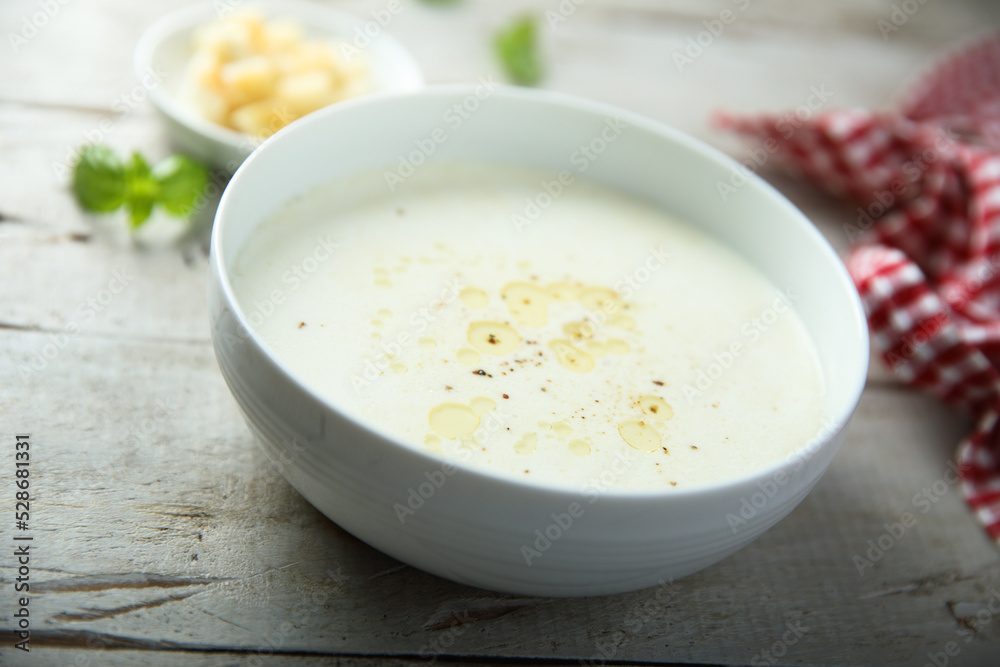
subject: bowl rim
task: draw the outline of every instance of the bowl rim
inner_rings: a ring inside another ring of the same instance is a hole
[[[235,295],[222,252],[225,242],[225,219],[240,186],[241,174],[269,156],[271,147],[293,133],[303,133],[329,122],[328,117],[350,112],[357,106],[399,103],[413,97],[461,98],[474,92],[476,83],[430,85],[414,91],[373,93],[323,108],[283,128],[267,139],[236,171],[223,193],[214,218],[209,256],[219,282],[218,286],[239,327],[274,368],[318,404],[332,411],[358,428],[419,459],[428,470],[447,464],[479,483],[507,485],[524,492],[550,494],[578,500],[583,491],[506,476],[502,473],[468,466],[463,461],[423,451],[377,426],[366,423],[325,398],[302,381],[268,348],[248,321]],[[618,502],[687,499],[726,494],[774,477],[799,460],[807,462],[835,441],[855,412],[866,384],[870,357],[869,329],[862,302],[845,265],[825,238],[803,212],[773,186],[754,173],[749,173],[748,183],[762,191],[778,210],[782,210],[804,228],[837,274],[850,306],[850,317],[858,337],[857,343],[860,354],[845,399],[818,434],[778,461],[738,476],[683,488],[649,489],[608,488],[598,491],[600,499],[611,498]],[[543,104],[605,117],[620,117],[632,127],[638,127],[693,150],[702,158],[729,169],[739,169],[739,162],[718,149],[672,126],[618,106],[567,93],[502,85],[492,95],[530,104]]]
[[[147,27],[140,36],[133,53],[133,68],[137,77],[142,79],[153,65],[154,54],[164,41],[181,33],[191,33],[200,26],[221,18],[221,13],[213,3],[204,2],[184,6],[162,15]],[[148,90],[148,96],[158,109],[172,120],[212,140],[237,149],[246,148],[249,154],[263,142],[251,135],[216,124],[181,104],[162,83]],[[321,23],[309,22],[305,29],[329,32],[327,26],[334,23],[342,25],[346,32],[359,28],[363,31],[368,22],[356,15],[331,7],[301,0],[253,0],[229,9],[234,12],[246,9],[260,9],[270,18],[278,16],[300,20],[320,16],[324,19]],[[424,85],[424,75],[415,58],[398,40],[383,29],[372,39],[379,39],[392,54],[393,67],[406,74],[399,91],[417,90]],[[375,91],[362,97],[389,91]],[[179,77],[183,72],[171,73]]]

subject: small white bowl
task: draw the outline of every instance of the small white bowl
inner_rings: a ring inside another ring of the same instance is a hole
[[[306,499],[353,535],[406,563],[458,582],[518,594],[564,596],[608,594],[642,588],[698,571],[741,549],[794,509],[821,477],[837,450],[865,383],[868,364],[867,325],[858,295],[840,259],[802,213],[766,183],[751,174],[738,192],[723,200],[716,187],[742,168],[730,158],[676,130],[628,112],[586,100],[540,91],[500,88],[488,95],[481,83],[478,97],[473,86],[451,86],[347,101],[311,115],[277,133],[241,166],[223,195],[213,229],[209,276],[209,307],[212,336],[220,368],[249,425],[271,461]],[[476,109],[426,160],[512,164],[559,171],[573,153],[617,117],[629,125],[613,147],[588,166],[586,177],[650,201],[718,238],[753,263],[774,284],[795,290],[797,311],[817,346],[827,385],[824,432],[784,462],[722,482],[684,490],[648,492],[607,491],[591,503],[583,494],[471,470],[461,465],[402,523],[393,506],[407,504],[414,489],[441,475],[444,460],[376,432],[307,388],[258,338],[234,295],[229,276],[237,253],[259,223],[292,198],[327,182],[373,169],[392,168],[458,108]],[[521,549],[526,544],[543,554],[529,561]],[[585,509],[566,525],[574,503]]]
[[[176,94],[185,67],[192,54],[192,38],[197,28],[220,18],[218,7],[225,4],[204,2],[179,9],[162,16],[143,33],[136,47],[134,61],[135,74],[147,89],[150,98],[165,120],[172,140],[178,149],[215,167],[233,172],[262,141],[255,138],[211,122],[178,100]],[[374,20],[366,21],[319,4],[297,0],[255,0],[245,4],[246,8],[261,9],[268,18],[288,17],[299,21],[309,39],[336,39],[354,46],[357,38],[360,52],[367,58],[374,84],[374,92],[395,92],[413,90],[423,86],[423,74],[413,57]]]

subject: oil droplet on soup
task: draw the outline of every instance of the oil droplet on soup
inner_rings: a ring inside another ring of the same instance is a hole
[[[481,416],[496,409],[496,403],[490,398],[481,396],[471,399],[469,406],[476,415]]]
[[[546,325],[548,317],[548,308],[552,298],[545,290],[533,284],[524,282],[510,282],[501,289],[501,296],[505,302],[512,316],[520,323],[529,326],[538,327]]]
[[[552,298],[559,301],[572,301],[578,298],[580,291],[577,287],[565,282],[560,282],[547,285],[545,289],[546,293]]]
[[[485,308],[488,304],[489,300],[486,292],[481,289],[473,287],[467,287],[460,292],[459,296],[463,304],[470,309],[480,309]]]
[[[550,342],[549,346],[555,353],[560,364],[571,371],[582,373],[591,371],[595,366],[595,360],[590,354],[575,347],[568,340],[562,339],[555,339]]]
[[[526,433],[520,440],[515,443],[514,447],[515,451],[519,454],[525,455],[533,453],[536,449],[538,437],[535,433]]]
[[[587,310],[594,312],[600,312],[608,315],[612,314],[621,309],[624,305],[620,296],[614,291],[610,289],[601,287],[589,287],[584,290],[579,297],[581,302]]]
[[[594,338],[595,331],[594,326],[586,322],[569,322],[563,326],[563,333],[571,340],[577,343]]]
[[[591,448],[589,443],[581,439],[574,439],[567,444],[571,452],[576,455],[582,457],[590,454]]]
[[[628,420],[620,423],[618,428],[621,436],[626,443],[638,450],[648,452],[653,452],[658,450],[661,446],[661,436],[653,427],[643,421],[633,420]]]
[[[663,420],[670,420],[674,415],[673,409],[665,400],[655,395],[647,394],[639,397],[638,402],[640,407],[644,413],[656,419]]]
[[[480,423],[480,418],[469,405],[450,402],[444,402],[431,409],[429,413],[429,423],[433,431],[443,438],[448,439],[454,439],[470,435],[477,429]]]
[[[469,343],[478,351],[487,354],[500,356],[512,352],[521,341],[520,335],[510,326],[501,322],[489,321],[480,321],[470,324],[467,335]]]
[[[572,433],[572,429],[569,425],[564,422],[558,422],[551,424],[551,429],[556,436],[563,437],[568,437]]]

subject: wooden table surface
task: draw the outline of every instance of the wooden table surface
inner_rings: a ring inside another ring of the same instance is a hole
[[[184,3],[171,0],[7,0],[0,5],[5,44],[0,45],[0,320],[2,433],[0,543],[0,663],[14,665],[394,665],[442,660],[455,665],[560,663],[762,665],[1000,665],[1000,622],[988,609],[1000,595],[1000,549],[983,534],[952,483],[947,462],[970,424],[947,409],[895,383],[882,368],[874,367],[845,444],[822,482],[794,513],[744,551],[696,575],[661,588],[610,597],[564,600],[513,597],[457,585],[402,565],[346,534],[300,498],[257,450],[219,373],[209,339],[205,299],[208,210],[190,230],[165,217],[131,238],[121,218],[81,215],[67,190],[65,172],[75,146],[93,140],[160,158],[169,151],[163,130],[131,68],[131,54],[140,32],[160,14]],[[494,27],[529,7],[567,19],[541,31],[547,63],[546,87],[610,102],[671,124],[739,156],[743,148],[708,127],[710,110],[787,110],[824,98],[817,108],[888,107],[902,85],[941,51],[1000,22],[997,3],[854,0],[836,3],[747,0],[574,0],[536,2],[469,0],[444,8],[404,0],[388,29],[414,53],[432,83],[468,81],[499,72],[488,44]],[[762,172],[810,216],[839,250],[847,245],[841,226],[853,219],[851,208],[766,169]],[[16,536],[31,535],[30,654],[16,649]],[[31,531],[16,531],[14,517],[14,435],[31,434]],[[676,60],[726,8],[735,18],[687,63]],[[360,0],[333,4],[369,18],[387,2]],[[916,522],[901,532],[892,526],[906,511]]]

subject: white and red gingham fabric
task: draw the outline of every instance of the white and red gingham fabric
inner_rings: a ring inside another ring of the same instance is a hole
[[[717,114],[715,124],[766,146],[782,164],[833,193],[853,200],[859,207],[843,227],[853,246],[845,262],[864,303],[876,348],[899,377],[976,417],[976,430],[960,444],[957,455],[965,498],[992,538],[1000,541],[1000,32],[948,56],[910,88],[896,113],[850,110],[824,112],[806,120],[786,115],[743,117]]]

